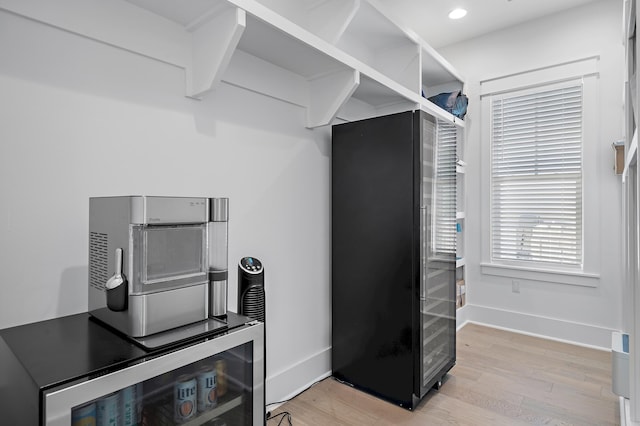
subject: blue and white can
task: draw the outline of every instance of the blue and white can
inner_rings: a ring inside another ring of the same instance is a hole
[[[121,426],[137,426],[138,422],[137,392],[136,385],[134,385],[125,388],[119,391],[120,397],[120,405],[121,407],[120,412],[122,421]]]
[[[97,423],[96,421],[97,426],[118,426],[120,423],[120,396],[118,392],[116,392],[100,399],[96,403]]]
[[[174,386],[174,419],[176,423],[182,423],[194,417],[197,411],[197,381],[195,377],[184,375],[179,377]]]
[[[93,402],[86,405],[73,409],[72,414],[72,426],[96,426],[96,404]]]
[[[198,406],[198,412],[204,412],[214,408],[217,404],[217,373],[215,368],[211,367],[203,367],[199,372],[197,376]]]

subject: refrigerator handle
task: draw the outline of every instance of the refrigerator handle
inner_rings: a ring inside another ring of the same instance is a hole
[[[421,246],[420,265],[421,274],[420,293],[420,300],[425,302],[427,298],[428,264],[428,257],[430,240],[430,236],[428,230],[431,229],[429,222],[430,205],[425,205],[425,207],[420,209],[421,211],[421,229],[420,236],[421,240],[420,242]]]

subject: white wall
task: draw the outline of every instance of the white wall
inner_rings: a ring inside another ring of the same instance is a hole
[[[256,256],[265,264],[267,300],[267,402],[280,399],[330,370],[329,201],[330,166],[328,129],[305,130],[304,109],[225,84],[202,102],[184,98],[184,73],[181,69],[0,11],[0,271],[0,328],[38,321],[87,311],[88,198],[92,196],[138,194],[192,196],[224,196],[230,198],[229,252],[230,268],[229,308],[236,310],[237,263],[242,256]]]
[[[465,42],[445,47],[440,51],[467,80],[467,92],[470,97],[465,154],[468,164],[466,176],[466,238],[468,319],[594,346],[610,346],[610,330],[622,328],[621,308],[622,304],[621,195],[620,178],[612,173],[613,159],[612,142],[623,138],[623,106],[624,54],[622,42],[622,1],[603,0],[556,15],[540,19]],[[599,54],[598,105],[600,114],[597,146],[585,149],[596,149],[598,158],[597,175],[598,187],[588,187],[583,190],[598,193],[599,223],[585,229],[586,233],[599,232],[601,244],[599,250],[599,284],[594,288],[520,279],[520,294],[512,292],[510,278],[482,275],[480,265],[482,254],[481,228],[487,225],[479,214],[482,200],[488,193],[481,183],[481,171],[487,164],[480,164],[481,153],[480,81],[587,57]]]

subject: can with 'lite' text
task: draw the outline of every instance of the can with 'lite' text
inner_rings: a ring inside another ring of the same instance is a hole
[[[211,367],[204,367],[199,372],[197,376],[198,406],[198,412],[204,412],[213,408],[217,405],[217,372],[215,368]]]
[[[179,377],[174,386],[174,420],[178,423],[182,423],[192,418],[196,414],[197,408],[197,383],[196,378],[188,375],[184,375]]]

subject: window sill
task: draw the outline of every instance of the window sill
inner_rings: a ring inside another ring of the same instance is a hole
[[[599,285],[600,275],[598,274],[573,271],[555,270],[516,266],[503,265],[490,263],[481,263],[481,274],[528,280],[547,282],[570,285],[589,287],[595,288]]]

